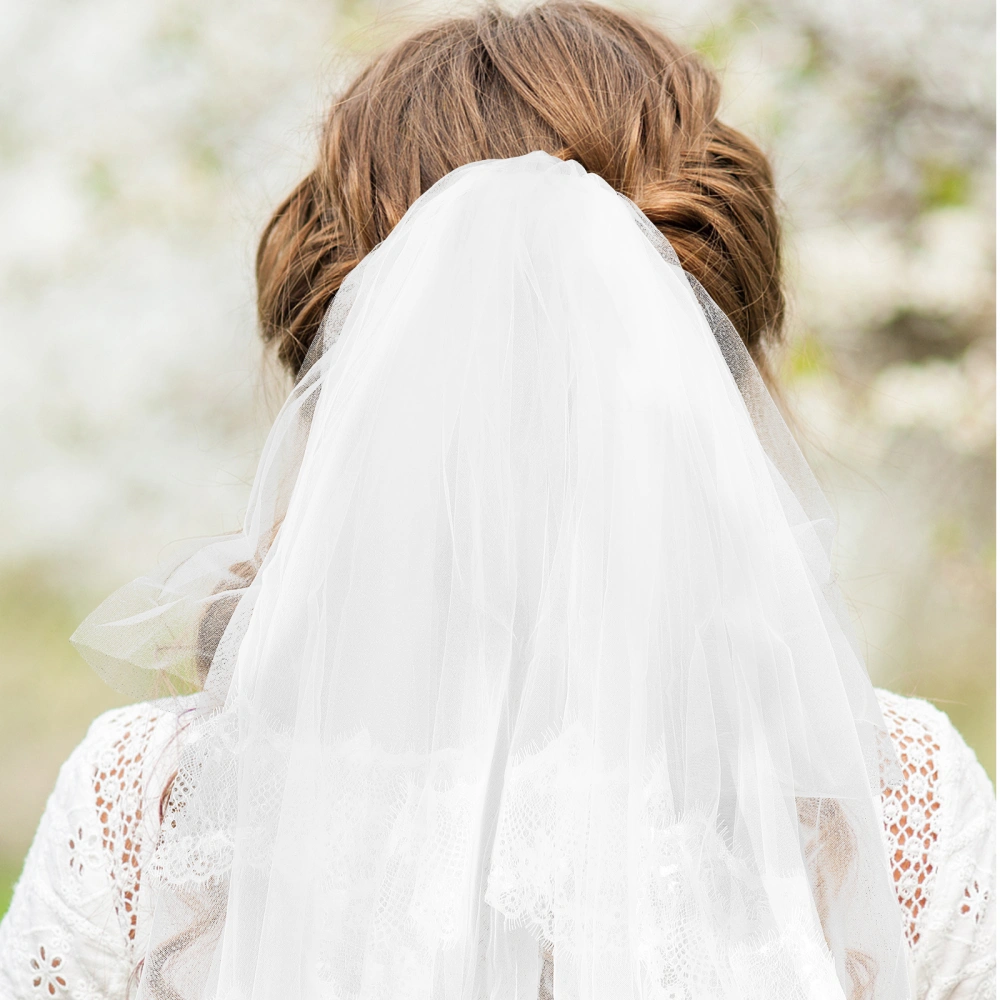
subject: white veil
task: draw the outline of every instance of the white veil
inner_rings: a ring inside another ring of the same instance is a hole
[[[203,543],[164,578],[137,580],[97,608],[73,637],[86,658],[115,685],[143,697],[191,687],[184,753],[152,869],[157,903],[138,996],[158,1000],[537,1000],[545,962],[555,1000],[901,999],[909,995],[906,948],[874,798],[895,767],[874,693],[841,615],[828,564],[831,522],[818,490],[735,331],[640,212],[594,174],[541,153],[462,167],[433,187],[345,283],[264,448],[243,533]]]

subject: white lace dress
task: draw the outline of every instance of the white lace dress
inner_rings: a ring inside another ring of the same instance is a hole
[[[153,893],[142,877],[143,865],[156,843],[160,820],[159,796],[175,766],[178,716],[154,702],[108,712],[95,720],[86,737],[63,766],[43,816],[8,913],[0,926],[0,1000],[55,998],[90,1000],[126,998],[145,948]],[[990,780],[945,715],[924,701],[878,692],[903,768],[906,784],[882,797],[887,850],[904,916],[920,1000],[995,997],[995,800]]]

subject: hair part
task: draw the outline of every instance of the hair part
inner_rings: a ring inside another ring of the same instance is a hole
[[[766,377],[766,346],[780,338],[785,307],[780,271],[780,238],[772,171],[765,155],[750,138],[718,121],[719,79],[703,62],[638,17],[580,0],[548,0],[515,14],[491,6],[473,16],[450,19],[403,40],[374,60],[335,102],[325,121],[317,166],[276,209],[262,236],[257,255],[258,311],[262,336],[290,372],[298,372],[329,306],[347,274],[389,234],[415,199],[452,170],[478,160],[513,157],[537,150],[577,161],[635,202],[673,246],[684,268],[697,278],[734,325]]]

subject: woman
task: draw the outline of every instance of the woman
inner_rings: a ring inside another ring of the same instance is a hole
[[[555,0],[514,15],[489,10],[424,31],[380,56],[332,107],[317,167],[276,211],[259,245],[257,272],[262,333],[297,381],[266,443],[243,532],[200,546],[162,578],[139,580],[104,602],[74,636],[85,657],[116,685],[148,700],[101,717],[61,771],[0,935],[0,984],[10,997],[498,997],[980,997],[994,993],[993,794],[988,779],[947,719],[926,703],[872,690],[845,628],[828,568],[829,516],[761,381],[781,332],[783,308],[772,173],[755,144],[717,120],[718,83],[701,63],[640,20],[590,4]]]

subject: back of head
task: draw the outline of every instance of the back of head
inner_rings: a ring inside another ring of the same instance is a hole
[[[472,161],[518,156],[538,149],[578,162],[635,202],[672,244],[686,270],[696,277],[733,323],[762,371],[766,344],[779,336],[785,307],[780,278],[780,239],[771,169],[762,151],[746,136],[718,121],[719,82],[703,63],[640,18],[581,0],[551,0],[514,14],[490,6],[474,16],[451,19],[409,37],[376,58],[335,103],[325,123],[318,165],[277,209],[263,234],[257,257],[258,305],[263,336],[290,370],[297,371],[341,282],[354,266],[389,233],[421,194],[451,171]]]
[[[588,3],[552,0],[515,15],[491,10],[429,29],[377,58],[330,111],[318,165],[278,209],[263,238],[257,263],[264,334],[290,369],[298,369],[350,270],[326,344],[290,394],[265,444],[243,532],[209,542],[164,577],[128,587],[96,611],[74,637],[101,671],[166,679],[202,672],[201,714],[178,775],[181,796],[156,850],[164,872],[139,996],[406,995],[433,998],[536,995],[547,948],[557,996],[909,997],[905,941],[871,793],[893,774],[879,704],[841,621],[815,485],[735,335],[619,191],[653,222],[760,360],[783,315],[772,179],[765,157],[750,141],[717,121],[718,81],[700,62],[639,20]],[[439,179],[468,167],[403,216]]]

